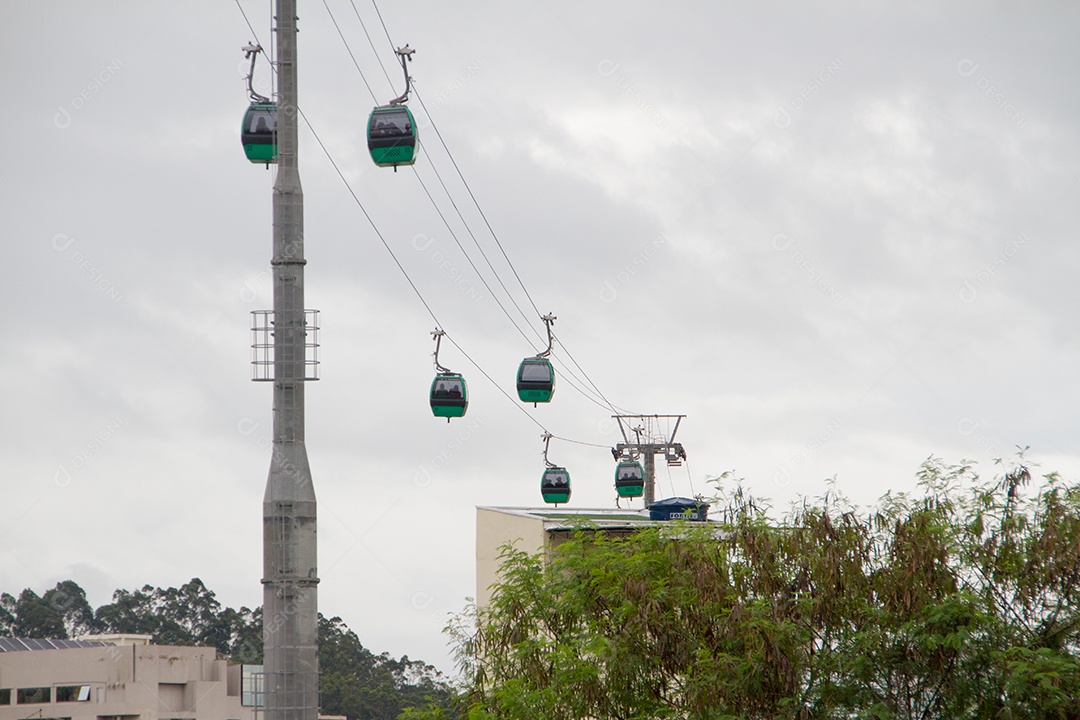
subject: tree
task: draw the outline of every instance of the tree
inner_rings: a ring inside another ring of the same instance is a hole
[[[625,538],[583,527],[546,557],[503,547],[501,580],[485,608],[470,607],[451,624],[459,665],[469,685],[464,701],[472,718],[898,718],[1080,718],[1080,489],[1049,473],[1033,494],[1024,491],[1032,476],[1021,452],[1019,463],[991,482],[982,482],[968,464],[949,466],[932,457],[919,470],[920,494],[887,494],[871,512],[861,511],[830,492],[818,501],[803,500],[777,519],[740,489],[719,500],[719,525],[688,523],[646,529]]]
[[[113,603],[98,608],[95,614],[95,623],[103,632],[146,634],[151,635],[153,643],[179,645],[203,645],[216,647],[223,655],[231,655],[242,650],[245,659],[251,659],[255,653],[253,639],[257,639],[257,654],[261,657],[261,612],[257,620],[253,611],[243,607],[238,611],[222,607],[215,594],[197,577],[178,588],[157,588],[147,585],[136,591],[118,590],[113,594]]]
[[[29,589],[24,589],[17,599],[8,593],[0,594],[0,636],[13,636],[33,638],[56,638],[65,639],[94,632],[95,627],[93,613],[86,599],[85,592],[75,583],[69,580],[61,582],[41,596]]]
[[[154,598],[155,588],[145,584],[141,589],[133,592],[123,589],[116,590],[113,594],[113,603],[99,607],[95,612],[95,619],[104,632],[124,634],[145,634],[154,636],[154,642],[160,642],[159,631],[164,621],[158,614]]]
[[[385,653],[376,656],[363,646],[356,635],[337,616],[329,620],[319,615],[320,701],[323,714],[344,714],[352,720],[370,720],[396,718],[409,707],[425,705],[449,711],[453,693],[446,679],[432,666],[421,661],[414,661],[405,656],[398,660]]]
[[[30,589],[23,589],[14,605],[12,632],[15,636],[33,638],[66,638],[67,636],[62,612]]]
[[[15,623],[15,617],[14,613],[16,604],[15,598],[6,592],[0,595],[0,637],[10,637],[12,634],[12,629]]]
[[[42,599],[45,603],[58,612],[62,619],[64,626],[64,636],[70,638],[97,632],[97,626],[94,616],[94,612],[88,601],[84,590],[76,582],[69,580],[57,583],[55,587],[45,592]]]

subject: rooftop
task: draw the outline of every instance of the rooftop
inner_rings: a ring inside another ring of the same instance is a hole
[[[573,509],[481,506],[477,509],[510,514],[539,520],[543,522],[544,530],[549,532],[570,530],[583,525],[591,526],[600,529],[619,529],[623,530],[654,526],[668,521],[650,519],[649,509],[634,510],[619,508],[577,508]]]
[[[0,652],[80,648],[93,647],[104,647],[116,645],[112,642],[93,640],[43,639],[29,638],[12,638],[0,637]]]

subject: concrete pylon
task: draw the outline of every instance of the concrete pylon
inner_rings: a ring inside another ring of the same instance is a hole
[[[277,175],[273,190],[273,270],[274,322],[273,438],[271,463],[263,502],[264,536],[263,604],[265,720],[317,720],[319,704],[316,500],[306,451],[304,423],[305,349],[303,197],[298,170],[296,0],[276,0],[278,103],[278,148]]]

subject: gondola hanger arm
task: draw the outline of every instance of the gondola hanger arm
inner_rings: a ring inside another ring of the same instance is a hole
[[[395,51],[399,57],[405,78],[406,83],[404,92],[399,96],[389,102],[389,106],[395,106],[407,102],[411,91],[411,87],[412,79],[408,72],[406,63],[412,61],[412,56],[415,52],[415,49],[410,48],[407,43],[403,48],[397,48]]]
[[[541,317],[541,319],[545,322],[548,338],[548,345],[546,350],[536,355],[535,358],[546,358],[551,352],[553,348],[554,337],[552,332],[551,327],[557,317],[550,313]]]
[[[548,460],[548,452],[550,440],[553,437],[551,433],[545,431],[541,436],[545,443],[544,447],[543,456],[546,468],[554,468],[558,466]]]
[[[451,373],[451,370],[441,365],[438,360],[438,356],[441,343],[441,337],[446,333],[437,327],[431,334],[435,339],[436,343],[436,348],[434,354],[434,362],[436,370],[441,373]]]
[[[254,67],[258,54],[264,50],[258,43],[249,43],[242,47],[246,59],[250,59],[250,65],[249,72],[246,77],[247,87],[249,98],[253,103],[262,103],[267,104],[271,102],[270,98],[264,96],[253,90],[253,83]]]

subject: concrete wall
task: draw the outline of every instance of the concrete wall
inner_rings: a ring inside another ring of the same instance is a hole
[[[537,552],[545,548],[546,539],[543,520],[523,512],[519,513],[509,509],[477,507],[476,536],[476,604],[482,608],[490,601],[491,587],[498,579],[499,553],[502,546],[508,542],[515,542],[516,547],[527,552]]]
[[[255,720],[254,708],[241,706],[238,675],[229,683],[230,674],[239,673],[218,657],[215,648],[144,645],[116,645],[118,646],[0,652],[0,704],[8,696],[8,703],[0,705],[0,720],[67,718],[74,720],[97,720],[101,718],[138,720]],[[18,688],[50,688],[48,702],[18,704]],[[60,701],[62,693],[71,695],[76,699],[66,702]]]

